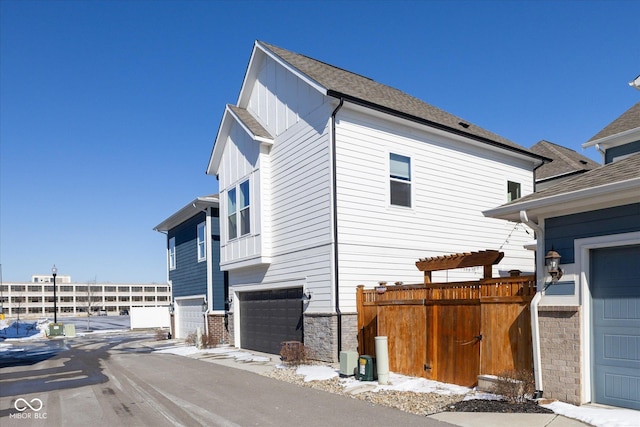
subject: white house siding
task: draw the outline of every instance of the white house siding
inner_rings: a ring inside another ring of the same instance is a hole
[[[274,60],[259,52],[255,60],[259,70],[256,81],[251,89],[251,94],[246,108],[255,116],[272,135],[278,136],[315,110],[323,106],[325,101],[324,96],[289,71],[285,69]]]
[[[244,88],[251,93],[246,107],[275,138],[271,148],[262,147],[260,156],[256,151],[260,146],[236,125],[223,157],[224,166],[220,170],[231,175],[220,179],[220,187],[225,188],[250,173],[251,164],[259,165],[259,173],[254,173],[252,202],[259,197],[260,210],[256,209],[252,213],[260,216],[262,253],[255,252],[255,256],[268,255],[268,262],[237,269],[233,262],[251,255],[247,246],[241,241],[258,240],[255,236],[228,243],[222,242],[226,263],[222,261],[222,268],[230,271],[229,283],[234,292],[302,286],[313,293],[313,302],[308,308],[308,312],[324,312],[333,310],[331,277],[332,267],[332,234],[330,145],[328,119],[333,108],[328,99],[265,55],[259,54],[253,61],[260,69],[253,84]],[[221,220],[226,224],[226,194],[221,200]]]
[[[406,283],[421,283],[424,275],[414,265],[419,258],[444,254],[489,249],[499,249],[505,251],[505,258],[494,269],[494,275],[514,268],[530,272],[534,271],[533,253],[524,249],[522,244],[534,238],[520,226],[513,231],[514,225],[482,216],[482,211],[507,202],[506,180],[521,182],[522,196],[534,191],[531,166],[500,153],[461,142],[436,134],[400,126],[381,117],[366,116],[352,109],[342,108],[337,127],[337,181],[341,310],[346,311],[355,310],[355,289],[358,284],[372,286],[382,280],[392,283],[398,279]],[[389,155],[390,151],[411,157],[413,201],[412,208],[389,206]],[[480,278],[483,272],[481,268],[456,270],[434,274],[434,279],[462,280]]]
[[[261,220],[255,216],[260,210],[260,199],[257,190],[261,181],[259,177],[260,171],[259,165],[260,153],[260,144],[252,139],[238,124],[234,124],[230,132],[229,139],[223,156],[226,167],[222,168],[219,176],[220,188],[223,189],[220,193],[221,250],[221,267],[233,261],[250,259],[262,255],[261,235],[260,228]],[[252,194],[251,204],[251,222],[253,233],[249,236],[244,236],[230,242],[225,239],[228,235],[227,224],[227,190],[247,178],[251,179],[250,190]]]

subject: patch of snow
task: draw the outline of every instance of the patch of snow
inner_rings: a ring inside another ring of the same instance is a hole
[[[639,425],[640,411],[628,409],[614,408],[605,408],[590,406],[577,406],[562,402],[555,402],[548,404],[540,405],[552,410],[557,414],[582,421],[597,427],[635,427]]]
[[[304,382],[317,381],[321,381],[330,379],[339,376],[339,372],[332,368],[327,366],[315,365],[300,365],[296,370],[296,374],[304,376]]]
[[[177,347],[163,348],[154,352],[161,353],[166,353],[178,355],[183,356],[189,356],[200,352],[201,351],[194,346],[175,346]]]

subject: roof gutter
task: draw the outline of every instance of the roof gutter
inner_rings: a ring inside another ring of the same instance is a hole
[[[339,274],[338,235],[337,200],[337,167],[336,162],[337,158],[336,153],[336,116],[339,111],[344,105],[344,99],[340,97],[340,102],[331,115],[331,149],[332,171],[332,200],[333,210],[332,215],[334,254],[334,275],[335,310],[337,317],[337,357],[339,361],[340,352],[342,348],[342,314],[340,308],[340,301]]]
[[[422,124],[433,128],[451,133],[468,138],[499,148],[514,152],[540,161],[539,167],[545,163],[553,161],[552,159],[533,153],[525,149],[521,149],[504,144],[482,136],[476,135],[435,122],[409,114],[398,111],[394,109],[377,104],[339,92],[329,89],[326,95],[340,99],[341,103],[346,100],[351,103],[365,107],[394,116]]]

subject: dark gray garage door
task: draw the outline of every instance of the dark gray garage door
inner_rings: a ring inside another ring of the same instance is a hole
[[[240,300],[241,347],[243,348],[274,354],[279,354],[282,341],[303,341],[302,288],[293,288],[280,290],[240,293]]]
[[[591,285],[593,308],[592,318],[594,335],[592,353],[594,357],[593,386],[593,400],[599,403],[635,409],[640,409],[640,245],[592,250],[591,256]]]

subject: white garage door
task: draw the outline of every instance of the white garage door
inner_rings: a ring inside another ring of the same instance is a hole
[[[591,263],[593,315],[593,346],[592,351],[594,356],[593,377],[594,387],[593,402],[635,409],[640,409],[640,245],[592,250]]]
[[[203,298],[196,298],[194,299],[176,300],[176,338],[185,339],[190,333],[196,333],[197,328],[201,328],[204,334],[204,315],[202,311]]]

